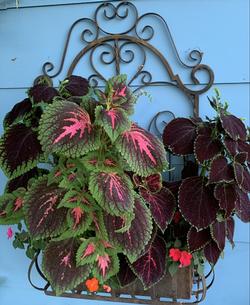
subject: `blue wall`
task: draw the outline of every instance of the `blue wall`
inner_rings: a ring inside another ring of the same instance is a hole
[[[249,0],[167,0],[134,0],[141,14],[150,11],[159,12],[167,20],[181,57],[185,59],[190,49],[197,48],[204,52],[204,62],[211,66],[215,73],[215,87],[219,88],[224,99],[230,102],[230,109],[237,115],[245,118],[249,125]],[[73,5],[78,1],[50,0],[20,0],[21,5],[25,8],[13,9],[7,9],[15,5],[15,1],[0,1],[0,122],[16,102],[23,99],[26,91],[32,84],[32,80],[41,73],[41,64],[49,60],[53,62],[58,66],[68,28],[77,19],[81,17],[90,16],[96,6],[95,1],[87,1],[80,5]],[[236,246],[233,251],[227,244],[224,260],[220,261],[216,267],[216,280],[203,305],[249,305],[249,225],[237,222],[236,233]],[[0,227],[0,305],[7,305],[30,305],[109,304],[104,302],[97,302],[48,297],[30,287],[27,281],[27,270],[29,262],[22,251],[13,249],[10,242],[6,237],[6,227]],[[191,109],[183,96],[175,90],[162,87],[149,89],[153,97],[152,104],[142,98],[139,102],[133,119],[146,128],[150,119],[157,111],[168,109],[179,115],[191,115]],[[154,44],[167,56],[175,72],[180,74],[185,83],[189,83],[188,77],[190,73],[178,64],[171,48],[168,35],[162,30],[159,23],[156,27],[157,37]],[[82,45],[79,41],[80,27],[72,37],[72,41],[66,61],[66,67],[74,55],[81,49]],[[153,58],[149,58],[147,69],[159,78],[164,76],[161,68]],[[200,114],[203,116],[212,114],[205,95],[201,98]],[[88,76],[90,67],[83,63],[76,72],[84,76]],[[2,193],[6,179],[0,171],[0,191]],[[62,5],[57,7],[43,5],[56,3],[72,3],[72,5]],[[66,68],[60,73],[59,79],[64,79]],[[134,67],[125,67],[132,73]],[[212,88],[208,94],[213,95]]]

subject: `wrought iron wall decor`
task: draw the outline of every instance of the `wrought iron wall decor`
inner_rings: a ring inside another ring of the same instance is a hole
[[[167,23],[161,15],[151,12],[140,15],[135,5],[128,1],[122,1],[118,5],[108,2],[106,2],[98,6],[94,13],[93,18],[82,18],[75,21],[71,26],[69,30],[59,66],[57,69],[52,62],[45,62],[42,68],[43,74],[34,81],[36,82],[45,77],[50,81],[59,75],[63,70],[72,34],[77,25],[84,24],[81,34],[81,39],[84,45],[80,52],[76,55],[67,70],[67,76],[72,75],[80,61],[84,56],[89,56],[89,62],[92,70],[92,74],[89,78],[90,83],[94,86],[98,86],[104,84],[107,80],[100,70],[94,62],[94,56],[96,51],[100,48],[104,48],[99,53],[99,64],[104,65],[107,69],[114,65],[114,74],[117,75],[121,73],[121,65],[133,63],[136,56],[134,45],[140,53],[140,62],[137,67],[136,71],[133,75],[129,75],[128,84],[131,87],[136,85],[135,91],[148,86],[163,85],[176,87],[184,93],[192,103],[193,115],[199,117],[199,96],[209,90],[213,84],[214,78],[214,73],[210,67],[201,63],[203,55],[201,51],[195,49],[190,52],[188,58],[190,63],[186,63],[181,59]],[[196,274],[192,275],[193,282],[198,288],[192,292],[188,282],[181,284],[181,293],[174,291],[170,292],[170,299],[166,300],[162,299],[154,288],[150,293],[140,293],[140,295],[151,297],[147,299],[139,298],[131,292],[129,296],[123,296],[127,292],[121,289],[114,291],[110,294],[102,295],[91,295],[84,293],[80,289],[61,295],[65,297],[120,302],[126,302],[138,304],[170,304],[174,305],[189,304],[195,304],[205,299],[206,291],[212,284],[214,279],[214,272],[212,269],[206,277],[201,278]],[[174,53],[177,61],[180,65],[189,71],[192,84],[197,85],[197,89],[190,89],[182,80],[179,74],[175,74],[167,58],[151,43],[156,34],[154,28],[151,24],[142,25],[145,20],[149,18],[151,21],[157,19],[162,25],[167,37],[170,41]],[[54,293],[49,289],[50,285],[40,269],[37,255],[30,265],[28,275],[31,285],[35,288],[43,291],[48,295],[54,295]],[[147,70],[145,66],[148,58],[148,52],[154,55],[160,62],[167,79],[155,79],[150,71]],[[33,284],[31,280],[31,272],[34,265],[39,274],[47,283],[42,289]],[[174,116],[174,114],[168,111],[164,111],[157,114],[151,121],[149,128],[154,127],[159,136],[160,132],[157,125],[160,114]],[[118,21],[127,25],[126,29],[119,32],[112,32],[112,22]],[[187,291],[196,298],[194,301],[186,302],[178,302],[177,299],[184,295]],[[207,74],[208,80],[206,84],[201,84],[197,76],[197,71],[202,71]],[[176,285],[178,279],[176,278],[168,282]],[[205,281],[212,277],[211,283],[207,286]],[[186,273],[186,278],[192,273]]]
[[[129,87],[136,83],[137,90],[147,86],[162,85],[166,85],[173,86],[179,89],[192,101],[193,107],[193,114],[198,117],[199,111],[199,96],[209,90],[213,83],[214,79],[214,73],[210,67],[202,63],[203,53],[196,49],[192,50],[189,54],[188,59],[190,63],[186,63],[181,59],[168,25],[162,16],[156,13],[147,13],[140,15],[136,7],[133,3],[127,1],[123,1],[116,6],[112,3],[106,2],[97,7],[92,18],[81,18],[75,21],[71,26],[68,33],[60,64],[57,70],[52,62],[45,62],[42,68],[43,75],[52,79],[58,76],[63,70],[72,34],[77,25],[83,24],[83,29],[81,33],[81,40],[85,46],[75,57],[67,70],[67,76],[72,75],[76,67],[84,56],[89,56],[89,62],[93,72],[89,79],[92,85],[97,86],[106,81],[105,77],[100,71],[100,65],[105,65],[107,69],[111,69],[112,63],[115,67],[114,75],[121,74],[121,64],[128,64],[133,62],[136,55],[133,46],[137,47],[141,61],[137,68],[136,73],[130,76],[128,83]],[[144,24],[146,20],[152,21],[155,19],[160,22],[166,34],[166,38],[169,39],[178,63],[189,71],[190,75],[191,84],[200,85],[198,89],[190,89],[182,80],[179,74],[175,73],[169,63],[168,59],[151,43],[156,34],[153,25],[149,24]],[[160,80],[153,77],[152,72],[145,69],[148,51],[153,54],[160,62],[165,72],[166,78]],[[207,75],[208,79],[207,83],[201,85],[197,75],[197,71],[204,71]],[[118,22],[127,28],[117,33],[115,30],[116,26],[112,26],[112,22]],[[100,51],[99,56],[98,68],[94,62],[94,56],[100,47],[105,48]]]

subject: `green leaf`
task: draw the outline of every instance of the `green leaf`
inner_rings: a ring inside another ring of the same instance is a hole
[[[62,241],[53,241],[49,243],[44,252],[42,264],[42,269],[46,277],[49,281],[57,296],[66,291],[77,287],[81,283],[88,277],[91,270],[91,265],[86,265],[78,267],[77,268],[75,259],[76,253],[79,246],[79,243],[75,238]]]
[[[90,151],[96,150],[100,144],[100,140],[96,130],[92,124],[89,115],[86,111],[76,104],[65,100],[66,101],[57,101],[47,107],[46,110],[42,116],[40,121],[39,132],[39,138],[44,150],[49,153],[58,153],[66,156],[75,158],[84,155]]]
[[[119,216],[120,215],[124,215],[124,213],[130,213],[133,211],[134,203],[133,189],[132,184],[130,180],[126,175],[122,175],[114,171],[110,172],[100,171],[102,172],[92,172],[90,176],[89,183],[89,188],[92,195],[98,203],[104,210],[113,215]]]
[[[169,265],[168,270],[169,272],[172,277],[175,275],[179,268],[179,267],[178,263],[174,262],[173,262]]]
[[[95,123],[103,128],[110,138],[113,143],[121,133],[125,131],[129,129],[130,129],[131,124],[126,113],[123,109],[117,108],[112,108],[108,110],[105,109],[101,106],[97,106],[95,112],[96,119]]]

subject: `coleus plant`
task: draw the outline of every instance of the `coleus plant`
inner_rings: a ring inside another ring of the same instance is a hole
[[[182,180],[171,183],[167,183],[178,199],[178,208],[172,225],[170,225],[164,236],[169,240],[179,240],[179,246],[187,246],[189,251],[193,254],[195,262],[200,268],[206,259],[213,267],[223,252],[226,239],[234,246],[233,240],[235,224],[235,215],[243,222],[250,222],[250,203],[248,195],[250,191],[250,175],[249,171],[250,159],[250,142],[249,131],[241,120],[229,112],[227,103],[222,103],[218,89],[215,97],[209,102],[217,115],[212,119],[206,117],[205,121],[200,118],[177,118],[171,121],[165,128],[163,134],[163,141],[168,152],[186,158],[185,165],[182,172]],[[178,256],[178,252],[171,255]]]
[[[163,234],[174,215],[176,200],[170,189],[162,185],[161,173],[167,168],[166,154],[164,146],[160,140],[131,121],[128,116],[132,114],[137,97],[126,86],[126,76],[122,75],[109,80],[104,91],[90,88],[86,80],[77,76],[71,76],[61,83],[58,91],[45,81],[39,83],[29,90],[28,98],[14,106],[4,119],[4,133],[1,138],[0,147],[0,165],[9,179],[3,195],[0,199],[0,224],[18,224],[13,245],[19,248],[25,248],[28,256],[32,259],[37,251],[42,251],[42,269],[46,277],[57,294],[75,288],[87,278],[86,285],[91,292],[100,282],[107,288],[109,283],[118,283],[123,286],[129,283],[138,277],[146,290],[157,282],[166,274],[167,256],[168,250]],[[12,237],[13,231],[8,229],[8,238]]]

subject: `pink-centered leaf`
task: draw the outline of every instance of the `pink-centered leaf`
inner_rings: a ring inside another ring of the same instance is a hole
[[[42,265],[43,271],[46,277],[49,281],[54,291],[59,295],[65,291],[75,288],[86,279],[89,274],[91,265],[86,265],[77,267],[75,259],[77,249],[79,246],[78,240],[73,238],[60,241],[54,241],[49,243],[46,248],[44,252]]]
[[[184,118],[177,118],[168,123],[164,130],[163,135],[163,141],[166,147],[168,147],[174,154],[183,155],[191,154],[193,153],[194,141],[196,137],[196,126],[190,119]]]
[[[217,262],[220,256],[221,252],[216,243],[217,242],[212,241],[206,245],[204,249],[204,253],[205,257],[210,264],[215,265]]]
[[[222,156],[218,156],[212,161],[210,171],[209,178],[209,182],[212,183],[221,183],[225,182],[228,183],[233,181],[234,179],[233,169],[232,167],[228,162],[226,158]]]
[[[224,184],[218,184],[215,186],[214,193],[215,198],[219,201],[220,208],[224,210],[225,212],[225,217],[228,218],[232,213],[235,207],[237,196],[236,190],[234,184],[222,183]]]
[[[234,172],[235,178],[237,182],[239,187],[245,192],[250,192],[250,175],[248,167],[244,165],[237,162],[234,162]]]
[[[219,208],[218,203],[213,194],[213,189],[211,185],[206,186],[207,182],[206,178],[202,177],[192,177],[184,179],[180,187],[179,194],[179,207],[182,214],[185,219],[193,226],[199,229],[202,229],[207,227],[215,221],[217,212]]]
[[[115,172],[106,172],[103,171],[99,172],[95,172],[91,173],[89,181],[89,188],[93,196],[99,204],[101,206],[109,213],[117,216],[122,215],[127,212],[132,212],[134,205],[134,199],[132,189],[132,185],[130,180],[127,176],[123,176]]]
[[[60,189],[56,184],[47,185],[47,178],[39,178],[32,186],[25,198],[25,206],[24,204],[27,225],[29,229],[30,234],[33,239],[39,238],[43,238],[55,236],[59,234],[65,229],[66,225],[67,208],[57,208],[60,202],[63,197],[64,193],[63,189]]]
[[[132,124],[131,129],[125,132],[120,136],[118,138],[116,142],[116,146],[131,168],[136,174],[143,176],[148,176],[155,173],[163,171],[167,164],[166,155],[163,144],[159,141],[156,137],[145,130],[139,127],[135,124]]]
[[[81,207],[75,207],[77,208],[73,208],[71,213],[73,216],[74,220],[74,224],[73,229],[75,230],[78,224],[79,224],[82,217],[84,213]]]
[[[135,216],[133,220],[129,229],[124,233],[117,233],[116,231],[122,228],[124,224],[124,219],[121,217],[111,216],[110,214],[106,214],[104,218],[105,226],[108,234],[109,240],[115,247],[121,247],[124,254],[128,256],[129,260],[132,262],[136,260],[141,254],[150,240],[152,232],[152,222],[151,215],[149,209],[145,205],[140,197],[136,197],[134,210]]]
[[[110,258],[108,254],[104,254],[103,256],[98,255],[97,259],[99,270],[100,268],[103,277],[105,277],[107,269],[108,269],[110,262]]]
[[[14,207],[14,212],[15,212],[22,208],[23,204],[24,203],[23,198],[19,197],[15,200]]]
[[[96,248],[94,243],[89,243],[86,249],[85,250],[85,251],[82,256],[82,258],[84,258],[88,256],[93,254],[94,253]]]
[[[70,157],[78,157],[92,150],[95,150],[99,145],[99,141],[94,128],[91,123],[89,115],[86,111],[76,104],[68,101],[57,101],[48,106],[40,121],[39,132],[39,138],[44,150],[51,153],[60,153]]]
[[[152,244],[150,246],[147,252],[135,262],[132,264],[132,268],[136,274],[143,284],[144,289],[148,289],[161,280],[161,278],[165,275],[166,269],[166,259],[167,253],[166,244],[164,240],[160,237],[156,237]]]
[[[211,240],[211,236],[210,231],[208,228],[200,231],[197,231],[195,227],[191,227],[187,235],[187,240],[189,251],[192,252],[197,251],[205,247]]]
[[[221,252],[223,251],[225,247],[226,231],[226,226],[224,221],[221,222],[217,221],[216,221],[212,224],[211,229],[211,234],[213,239],[216,243]]]
[[[245,142],[247,134],[246,128],[243,122],[238,118],[233,115],[227,115],[221,114],[220,119],[222,126],[229,137],[236,141],[239,139]]]
[[[130,128],[130,122],[128,118],[128,116],[124,110],[120,108],[111,108],[110,110],[106,110],[101,106],[97,106],[96,109],[95,113],[96,117],[96,124],[102,126],[112,141],[115,141],[119,135]]]
[[[176,201],[174,196],[171,192],[171,191],[166,188],[163,187],[160,191],[156,193],[152,193],[144,188],[140,188],[140,194],[149,206],[150,209],[153,217],[156,223],[163,233],[165,231],[168,225],[171,221],[174,215],[174,214],[176,207]]]

